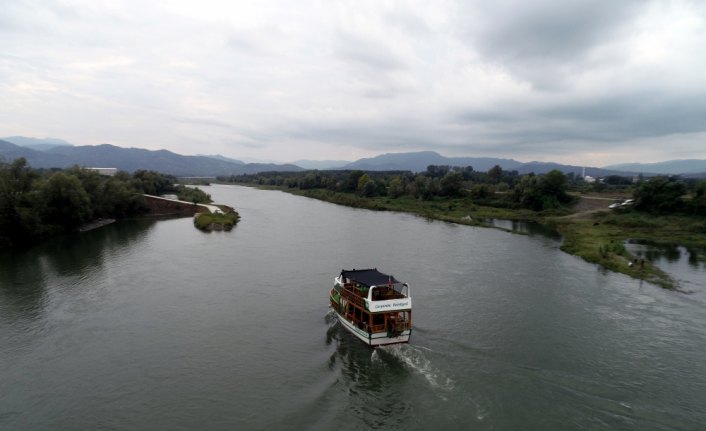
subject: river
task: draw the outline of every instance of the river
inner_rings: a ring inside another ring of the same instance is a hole
[[[86,233],[59,238],[25,251],[0,255],[0,430],[90,430],[360,430],[364,429],[451,430],[706,430],[706,283],[695,276],[688,293],[671,291],[604,270],[560,251],[558,238],[540,234],[520,235],[497,230],[456,225],[403,214],[353,209],[283,193],[232,186],[203,187],[218,202],[236,207],[242,218],[232,232],[203,233],[193,228],[191,218],[123,221]],[[345,332],[328,311],[328,290],[340,269],[376,267],[411,285],[414,308],[414,330],[410,344],[371,350]]]

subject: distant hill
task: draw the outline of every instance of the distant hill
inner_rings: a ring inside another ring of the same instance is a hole
[[[11,137],[0,138],[5,141],[20,146],[40,151],[44,151],[59,146],[71,146],[73,145],[64,140],[53,138],[34,138],[18,136],[13,136]]]
[[[477,171],[486,171],[496,165],[498,165],[505,170],[512,170],[517,168],[521,163],[511,159],[491,158],[483,157],[479,158],[471,157],[445,157],[433,151],[423,151],[421,152],[397,153],[391,153],[385,154],[371,158],[364,158],[348,164],[342,168],[347,169],[374,170],[407,170],[415,172],[421,172],[426,170],[429,165],[454,166],[464,167],[471,166]]]
[[[516,169],[520,174],[536,173],[534,174],[544,174],[549,172],[552,170],[558,170],[566,174],[573,173],[580,176],[584,174],[596,178],[612,175],[627,176],[633,176],[638,174],[633,172],[601,168],[584,166],[567,165],[550,162],[540,162],[535,161],[524,163]]]
[[[214,159],[233,163],[241,165],[245,164],[243,161],[226,157],[219,154],[215,155],[205,155],[197,154],[197,156],[204,157],[206,157]]]
[[[5,140],[0,140],[0,157],[4,157],[5,161],[10,161],[22,157],[28,159],[35,156],[38,152],[35,150],[17,145]]]
[[[26,158],[30,166],[37,168],[50,168],[54,167],[63,168],[75,165],[90,167],[112,167],[131,172],[142,169],[155,171],[178,176],[208,176],[248,174],[266,171],[298,171],[303,169],[297,166],[286,164],[264,164],[258,163],[242,164],[200,156],[184,156],[165,150],[152,151],[138,148],[124,148],[106,144],[93,146],[59,146],[43,151],[38,151],[23,147],[4,141],[0,141],[0,156],[4,157],[7,162],[20,157]]]
[[[430,165],[466,167],[471,165],[475,171],[486,171],[496,165],[507,171],[515,170],[521,174],[533,173],[543,174],[555,169],[565,173],[584,174],[598,178],[610,175],[633,176],[641,173],[647,176],[659,174],[679,174],[690,177],[706,177],[706,160],[673,160],[659,163],[643,164],[636,163],[612,165],[601,168],[568,165],[536,161],[524,163],[512,159],[485,157],[445,157],[434,151],[428,151],[384,154],[351,162],[338,160],[317,161],[309,160],[299,160],[291,164],[261,163],[248,163],[219,155],[184,156],[165,150],[152,151],[144,149],[119,147],[111,145],[75,146],[61,139],[48,138],[40,139],[14,136],[0,140],[0,156],[7,162],[23,156],[31,166],[38,168],[65,167],[76,165],[92,167],[113,167],[130,172],[141,169],[153,170],[178,176],[208,176],[250,174],[267,171],[299,171],[307,169],[336,169],[380,171],[404,171],[423,172]]]
[[[415,172],[422,172],[430,165],[453,166],[465,167],[472,166],[475,171],[487,171],[496,165],[500,166],[503,170],[510,171],[514,170],[521,174],[533,173],[538,174],[544,174],[555,169],[567,174],[572,173],[582,175],[585,168],[585,174],[598,178],[609,175],[634,176],[638,173],[625,170],[610,169],[568,165],[550,162],[540,162],[536,161],[525,163],[510,159],[483,157],[446,157],[432,151],[424,151],[420,152],[400,153],[390,153],[371,158],[364,158],[348,164],[342,168],[347,169],[374,170],[407,170]]]
[[[647,173],[671,175],[686,174],[697,174],[706,172],[706,160],[696,159],[684,159],[680,160],[673,160],[655,163],[632,163],[611,165],[604,168],[610,169],[630,171],[642,173]]]
[[[351,161],[335,160],[298,160],[291,163],[294,165],[299,166],[303,168],[308,169],[329,170],[340,169],[347,165],[351,163]]]

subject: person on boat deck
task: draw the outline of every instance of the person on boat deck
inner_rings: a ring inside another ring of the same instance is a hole
[[[396,313],[393,313],[388,316],[388,325],[389,327],[393,332],[396,328],[396,317],[397,319]]]

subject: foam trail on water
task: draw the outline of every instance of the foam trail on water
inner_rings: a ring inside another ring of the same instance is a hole
[[[431,349],[405,344],[386,346],[376,349],[376,351],[380,349],[401,361],[405,366],[422,375],[433,388],[448,391],[453,390],[455,382],[435,367],[425,353],[424,350],[431,352]]]
[[[324,318],[327,323],[332,326],[338,321],[337,318],[335,311],[333,309],[329,309]]]

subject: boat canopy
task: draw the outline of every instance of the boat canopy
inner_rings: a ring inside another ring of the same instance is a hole
[[[376,269],[369,269],[357,270],[342,270],[341,274],[344,279],[347,278],[362,284],[369,286],[374,286],[385,285],[390,283],[395,284],[400,283],[400,281],[395,279],[394,276],[388,275],[380,272]]]

